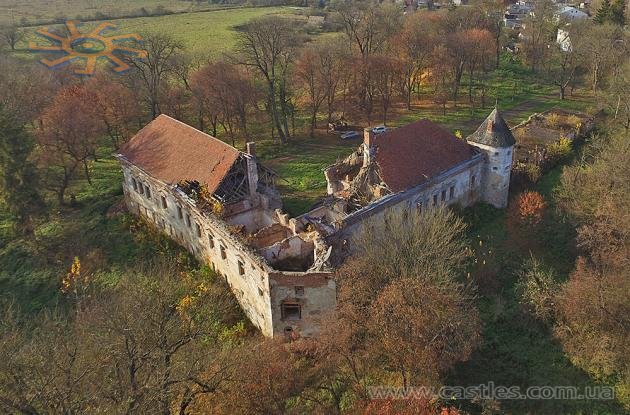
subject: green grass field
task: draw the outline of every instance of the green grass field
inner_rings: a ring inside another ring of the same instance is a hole
[[[288,7],[270,7],[268,8],[247,8],[195,13],[190,13],[175,15],[117,20],[113,22],[118,25],[118,30],[122,33],[164,32],[172,35],[183,42],[187,53],[197,57],[216,57],[232,48],[236,41],[237,27],[255,18],[273,14],[290,15],[296,10]]]
[[[104,21],[114,23],[117,28],[104,32],[105,36],[133,33],[143,34],[150,33],[164,33],[169,34],[183,43],[185,53],[195,59],[202,60],[220,57],[222,53],[229,51],[235,45],[238,27],[255,18],[271,15],[279,15],[298,19],[303,18],[298,13],[299,9],[288,7],[262,7],[258,8],[237,8],[231,9],[157,16],[107,20],[95,22],[87,22],[78,27],[83,34],[88,32]],[[15,55],[26,59],[40,59],[42,55],[28,50],[28,42],[33,41],[40,45],[46,45],[50,43],[46,38],[36,33],[37,27],[24,28],[25,36],[24,41],[18,43]],[[53,29],[64,30],[63,25],[49,25],[48,28]]]
[[[138,12],[143,8],[150,14],[164,9],[175,13],[179,12],[201,10],[212,8],[208,3],[197,5],[196,1],[182,0],[128,0],[123,2],[115,0],[32,0],[28,1],[16,0],[3,0],[0,12],[0,24],[6,24],[14,22],[19,24],[23,22],[33,24],[44,21],[50,21],[54,19],[82,19],[91,18],[98,13],[108,16],[120,16]]]

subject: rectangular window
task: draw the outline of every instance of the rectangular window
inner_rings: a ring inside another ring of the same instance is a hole
[[[138,192],[138,186],[136,181],[135,178],[131,178],[132,185],[134,190],[137,192]]]
[[[202,233],[200,225],[197,223],[195,223],[195,226],[197,237],[201,237],[202,235]]]
[[[294,288],[295,294],[296,296],[300,296],[304,295],[304,286],[295,286]]]
[[[216,247],[215,246],[213,235],[209,234],[208,239],[209,243],[209,247],[212,248]]]
[[[166,198],[163,196],[161,196],[161,200],[162,208],[165,209],[168,207]]]
[[[139,194],[144,195],[144,185],[142,183],[138,183],[138,186]]]
[[[180,221],[183,217],[183,213],[182,208],[181,206],[177,206],[178,219],[180,219]]]
[[[449,190],[449,199],[453,199],[455,195],[455,187],[453,186],[451,186]]]
[[[145,189],[146,197],[149,199],[151,199],[151,191],[149,186],[147,185],[145,185]]]
[[[416,205],[417,209],[419,213],[422,213],[422,202],[417,202]]]
[[[436,206],[437,206],[438,202],[438,195],[436,194],[434,195],[433,196],[433,205]]]
[[[446,199],[446,190],[443,190],[441,193],[441,201],[445,201]]]
[[[227,257],[226,250],[225,246],[221,245],[220,248],[220,252],[221,258],[225,260]]]
[[[301,307],[299,303],[292,303],[286,302],[281,305],[281,313],[282,319],[287,320],[301,320]]]
[[[245,274],[244,264],[243,262],[239,260],[238,263],[238,267],[239,275],[241,275],[241,276]]]
[[[191,219],[189,214],[187,212],[185,220],[187,226],[190,227],[191,227]]]
[[[476,177],[474,174],[471,178],[470,185],[471,183],[471,187],[474,187],[475,185]]]

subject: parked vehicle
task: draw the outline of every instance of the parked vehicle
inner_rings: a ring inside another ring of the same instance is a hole
[[[386,127],[383,125],[375,127],[372,130],[374,134],[379,134],[384,133],[387,131],[387,127]]]
[[[361,136],[361,134],[357,131],[351,131],[341,134],[340,138],[344,140],[360,138]]]

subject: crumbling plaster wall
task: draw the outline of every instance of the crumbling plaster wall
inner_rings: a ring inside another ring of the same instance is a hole
[[[262,334],[269,337],[285,334],[285,326],[277,322],[282,321],[281,302],[292,298],[289,293],[294,291],[296,285],[305,287],[304,294],[300,301],[304,308],[302,312],[305,320],[291,321],[291,325],[303,335],[307,336],[317,332],[318,328],[314,326],[320,321],[317,317],[334,308],[336,303],[336,291],[331,273],[287,273],[273,270],[265,261],[241,240],[232,234],[226,224],[219,219],[199,211],[192,200],[180,191],[150,176],[140,169],[120,159],[124,176],[123,189],[127,206],[131,212],[142,217],[191,252],[201,261],[208,264],[225,278],[241,307],[252,323],[261,330]],[[150,187],[151,197],[134,190],[132,178],[136,180],[137,186],[141,185]],[[270,281],[270,273],[274,274],[274,281]],[[167,203],[163,208],[162,196]],[[177,207],[181,207],[181,218]]]
[[[261,330],[264,335],[272,336],[273,332],[268,275],[269,270],[262,258],[256,256],[234,237],[221,222],[202,213],[195,207],[194,202],[176,189],[152,178],[133,165],[122,166],[125,178],[123,187],[129,210],[143,217],[191,252],[200,260],[208,264],[224,277],[250,321]],[[151,188],[151,199],[137,192],[133,188],[131,177]],[[163,209],[161,196],[166,199],[167,207]],[[181,207],[182,218],[179,217],[178,207]]]
[[[272,272],[269,276],[271,288],[271,304],[274,318],[273,322],[274,332],[287,334],[292,333],[297,333],[302,336],[313,336],[317,334],[327,318],[333,314],[336,307],[336,285],[331,273],[306,273]],[[288,301],[301,304],[301,320],[292,320],[282,317],[282,304]]]
[[[509,195],[510,178],[514,153],[514,147],[497,148],[477,143],[469,142],[474,145],[482,151],[485,157],[482,185],[482,200],[498,208],[503,208],[507,207]]]

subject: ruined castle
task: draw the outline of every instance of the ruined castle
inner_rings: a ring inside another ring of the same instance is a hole
[[[369,219],[377,220],[388,209],[428,209],[439,204],[468,206],[481,200],[502,209],[507,204],[511,169],[515,140],[508,126],[495,109],[476,131],[464,142],[430,120],[422,120],[379,134],[370,129],[365,129],[363,143],[344,160],[327,168],[324,172],[329,194],[309,212],[292,219],[283,212],[281,200],[275,186],[276,173],[257,162],[254,143],[249,143],[245,153],[219,140],[165,115],[156,118],[125,144],[118,155],[124,175],[123,189],[128,208],[179,243],[225,278],[248,318],[266,337],[291,334],[315,336],[324,316],[336,307],[336,286],[332,271],[342,253],[348,252],[352,236]]]

